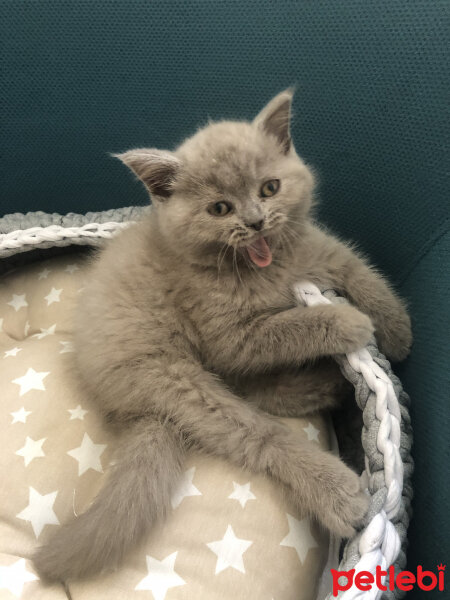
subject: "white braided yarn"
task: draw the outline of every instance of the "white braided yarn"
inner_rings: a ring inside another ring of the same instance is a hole
[[[19,230],[4,234],[0,234],[0,249],[17,249],[26,246],[36,246],[43,242],[55,242],[66,239],[83,238],[111,238],[117,231],[130,225],[130,222],[109,222],[105,223],[91,223],[78,227],[65,227],[57,225],[53,225],[46,227],[35,227],[23,230]]]
[[[361,558],[355,566],[355,574],[361,571],[368,571],[375,576],[378,564],[384,572],[393,564],[401,549],[401,541],[391,519],[397,514],[401,504],[403,481],[403,465],[400,455],[400,425],[401,417],[399,405],[391,380],[374,361],[366,348],[347,354],[346,357],[353,369],[362,375],[368,386],[376,395],[376,415],[380,422],[377,440],[377,447],[383,458],[385,480],[388,492],[384,506],[371,520],[362,532],[359,542],[359,551]],[[331,301],[322,295],[318,287],[309,282],[300,282],[294,289],[297,298],[308,306],[323,304],[331,304]],[[368,591],[358,590],[354,584],[349,590],[343,592],[340,598],[346,600],[375,600],[381,597],[382,591],[374,587]],[[370,481],[371,475],[368,462],[366,459],[366,469],[361,478]]]

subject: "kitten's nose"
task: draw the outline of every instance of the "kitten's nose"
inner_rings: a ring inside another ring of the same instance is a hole
[[[264,224],[264,219],[262,219],[252,223],[246,223],[246,225],[247,227],[255,229],[256,231],[260,231],[262,228]]]

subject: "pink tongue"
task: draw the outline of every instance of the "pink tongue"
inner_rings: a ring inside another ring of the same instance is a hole
[[[272,260],[272,254],[270,249],[264,237],[262,237],[257,240],[247,247],[248,254],[253,263],[260,267],[265,267],[271,264]]]

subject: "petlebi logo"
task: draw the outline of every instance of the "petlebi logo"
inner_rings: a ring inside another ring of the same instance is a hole
[[[339,571],[331,568],[333,583],[333,596],[336,597],[340,591],[346,591],[353,587],[363,591],[370,591],[375,587],[382,591],[392,590],[398,589],[402,591],[409,591],[416,587],[424,591],[430,591],[437,588],[440,591],[444,591],[444,581],[446,565],[441,564],[437,566],[437,573],[428,570],[424,570],[420,564],[417,568],[416,573],[409,571],[405,571],[395,572],[394,566],[390,566],[387,571],[383,571],[380,566],[376,567],[375,575],[368,571],[360,571],[355,574],[355,568],[348,571]],[[389,574],[389,582],[385,581]]]

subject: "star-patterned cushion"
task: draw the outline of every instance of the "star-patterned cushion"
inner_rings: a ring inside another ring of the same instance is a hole
[[[0,425],[2,448],[0,455],[0,600],[14,598],[56,600],[68,598],[62,585],[44,586],[40,581],[29,558],[36,544],[43,541],[52,530],[84,510],[101,487],[104,472],[113,458],[115,439],[103,426],[88,398],[81,395],[67,367],[73,357],[72,335],[73,331],[72,316],[78,293],[84,284],[83,256],[75,254],[32,264],[12,272],[4,278],[0,288],[0,387],[2,394]],[[151,532],[143,547],[131,552],[121,570],[87,581],[70,583],[69,588],[73,600],[131,599],[178,600],[298,600],[315,598],[329,550],[328,535],[288,504],[271,480],[244,472],[223,460],[193,453],[188,455],[184,475],[172,500],[172,512],[166,522]],[[324,418],[315,416],[308,419],[287,419],[289,426],[311,443],[330,449],[330,431]]]

